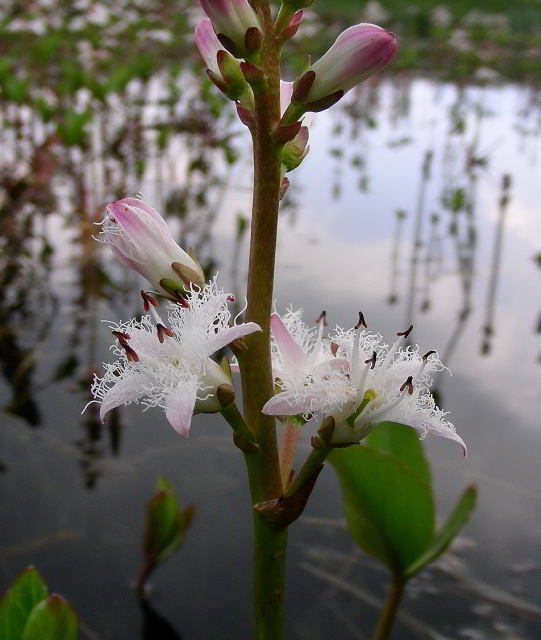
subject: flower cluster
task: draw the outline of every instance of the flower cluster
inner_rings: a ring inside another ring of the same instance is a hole
[[[339,100],[354,86],[380,70],[392,61],[398,50],[397,39],[395,35],[376,25],[362,23],[345,30],[326,53],[300,76],[295,83],[281,81],[281,120],[276,133],[283,144],[282,159],[283,174],[297,167],[308,153],[308,128],[301,125],[300,118],[307,112],[316,112],[328,108]],[[209,77],[227,97],[237,102],[237,111],[242,122],[252,129],[254,113],[254,94],[265,87],[265,74],[259,66],[259,53],[262,43],[262,28],[257,15],[248,0],[199,0],[208,18],[200,21],[195,30],[195,42],[206,65]],[[311,0],[291,0],[284,4],[275,24],[277,40],[283,43],[298,31],[303,15],[303,9],[311,4]],[[290,182],[283,176],[282,196]]]
[[[319,321],[317,330],[308,328],[302,321],[300,311],[288,312],[282,320],[275,314],[271,323],[272,333],[273,374],[281,391],[269,400],[263,408],[263,413],[279,416],[303,415],[307,420],[316,414],[320,418],[332,416],[336,422],[331,440],[333,444],[357,442],[366,436],[373,427],[383,421],[399,422],[418,429],[422,438],[429,432],[457,441],[466,452],[466,446],[446,417],[446,413],[437,407],[430,391],[433,373],[444,370],[444,366],[433,350],[421,356],[419,347],[402,346],[412,329],[401,333],[391,347],[384,343],[381,335],[366,331],[362,313],[355,328],[347,330],[338,327],[328,339],[322,337],[323,321]]]
[[[261,329],[256,323],[231,324],[231,314],[227,305],[233,298],[218,287],[215,278],[203,288],[191,285],[185,307],[171,302],[167,308],[167,321],[161,318],[155,308],[157,301],[147,294],[143,296],[146,307],[151,313],[139,319],[109,325],[116,340],[111,349],[117,358],[112,364],[105,364],[105,374],[101,377],[95,376],[91,392],[101,404],[100,413],[102,420],[110,410],[120,405],[140,403],[146,408],[158,406],[165,410],[168,421],[180,435],[188,437],[193,413],[218,412],[222,408],[216,396],[217,388],[224,384],[232,384],[229,376],[210,356],[239,338]]]

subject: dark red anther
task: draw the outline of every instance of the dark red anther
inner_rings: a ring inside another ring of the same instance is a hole
[[[407,338],[410,334],[413,329],[413,323],[406,331],[397,333],[397,336],[402,336],[405,338]]]
[[[333,356],[336,356],[339,346],[337,343],[333,342],[331,342],[331,351]]]
[[[234,295],[231,294],[227,296],[227,301],[232,303],[235,302],[236,299]]]
[[[426,362],[430,356],[437,353],[435,350],[430,350],[432,351],[428,351],[425,355],[422,356],[422,360]]]
[[[318,323],[323,322],[323,326],[328,326],[328,324],[326,320],[326,312],[324,309],[315,321],[316,324],[320,324]]]
[[[159,306],[159,301],[153,296],[149,293],[141,289],[140,293],[143,300],[144,310],[146,312],[148,312],[150,308],[150,304],[151,304],[156,307]]]
[[[133,362],[139,362],[139,357],[138,355],[133,348],[129,346],[127,342],[122,338],[119,338],[120,345],[124,348],[128,361]]]
[[[401,393],[402,392],[407,388],[409,395],[412,395],[414,390],[413,383],[413,377],[411,376],[410,375],[400,388]]]
[[[160,343],[164,343],[165,336],[170,337],[174,337],[174,332],[160,323],[158,323],[157,326],[157,332]]]
[[[189,308],[189,305],[186,299],[184,298],[179,294],[175,297],[174,301],[184,308]]]
[[[359,312],[359,320],[357,324],[356,324],[354,328],[355,330],[360,329],[361,325],[362,326],[365,328],[367,328],[367,324],[366,324],[364,316],[362,312],[360,310]]]
[[[375,351],[373,351],[372,357],[365,361],[365,364],[371,364],[371,365],[370,369],[374,369],[376,364],[377,355]]]
[[[122,341],[123,340],[125,341],[130,340],[130,336],[128,333],[112,330],[112,335]]]

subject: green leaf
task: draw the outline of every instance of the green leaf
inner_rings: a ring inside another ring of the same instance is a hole
[[[20,576],[16,578],[1,600],[0,605],[0,640],[21,640],[27,620],[33,608],[47,597],[47,587],[35,567],[28,567]]]
[[[35,606],[30,615],[22,636],[22,640],[75,640],[77,636],[78,623],[76,614],[69,603],[63,598],[57,594],[53,594],[46,600],[41,602]]]
[[[368,446],[397,457],[404,465],[408,467],[423,481],[431,486],[431,478],[430,467],[428,462],[424,455],[423,445],[417,433],[413,428],[399,423],[389,422],[384,422],[378,424],[362,442]]]
[[[476,505],[477,493],[476,487],[470,486],[465,491],[457,503],[453,511],[442,528],[436,533],[429,548],[414,562],[405,570],[405,576],[409,578],[443,554],[460,530],[465,524]]]
[[[357,544],[367,552],[379,558],[397,575],[402,576],[404,572],[426,549],[432,540],[434,528],[434,508],[428,470],[422,452],[413,445],[411,430],[403,425],[392,425],[393,431],[385,424],[370,439],[370,446],[362,445],[333,450],[329,458],[339,477],[343,493],[345,512],[348,527]]]

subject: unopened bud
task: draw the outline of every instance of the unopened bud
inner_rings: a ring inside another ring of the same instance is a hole
[[[362,23],[349,28],[342,33],[331,47],[317,62],[312,65],[311,71],[316,75],[308,91],[299,99],[309,110],[323,110],[336,102],[348,91],[355,86],[380,70],[392,61],[398,50],[397,36],[374,24]]]
[[[286,171],[291,171],[298,167],[309,153],[310,147],[308,144],[309,136],[309,132],[308,127],[302,126],[294,139],[284,145],[281,158],[282,164],[286,167]]]
[[[259,30],[260,24],[256,14],[247,0],[200,0],[203,9],[209,18],[222,45],[236,57],[243,58],[251,52],[246,46],[246,35],[248,31],[254,28]],[[251,35],[249,39],[251,45],[257,36]]]

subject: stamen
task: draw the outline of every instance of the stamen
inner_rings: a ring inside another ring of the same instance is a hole
[[[130,340],[130,335],[127,333],[113,330],[111,334],[120,340],[125,340],[123,341]]]
[[[371,364],[371,365],[370,369],[374,369],[376,364],[377,354],[374,350],[372,356],[370,359],[365,360],[365,364]]]
[[[315,365],[318,359],[321,352],[322,346],[323,335],[324,327],[328,325],[325,319],[326,311],[323,311],[320,315],[316,322],[318,325],[318,334],[313,348],[310,356],[310,360],[313,365]]]
[[[331,352],[333,356],[337,356],[336,355],[339,348],[339,345],[334,342],[331,342],[330,348],[331,346]]]
[[[365,328],[367,328],[367,324],[366,324],[364,316],[362,312],[360,310],[359,312],[359,320],[357,324],[355,325],[354,329],[357,330],[362,326]]]
[[[163,324],[159,323],[157,325],[157,332],[160,343],[164,343],[165,336],[170,337],[174,337],[174,332],[170,329],[166,327]]]
[[[153,296],[148,292],[141,289],[140,294],[143,300],[144,309],[145,313],[149,311],[151,305],[156,307],[159,306],[159,301]]]
[[[413,325],[411,325],[406,331],[397,333],[398,338],[393,344],[386,356],[383,365],[383,369],[389,366],[393,359],[395,354],[399,347],[399,343],[401,342],[401,338],[407,339],[413,329]]]
[[[182,289],[176,285],[175,281],[166,278],[159,281],[159,285],[173,298],[173,300],[185,308],[189,308],[189,305],[187,301],[181,294]]]
[[[436,351],[432,350],[428,352],[423,356],[422,357],[422,361],[418,371],[417,372],[414,378],[413,382],[415,383],[420,377],[423,373],[426,366],[428,362],[428,359],[431,355],[436,354]]]
[[[360,329],[362,325],[366,328],[366,325],[363,313],[359,310],[359,322],[354,326],[355,333],[351,361],[351,380],[354,387],[359,388],[360,382],[360,364],[359,360],[360,340]]]
[[[139,357],[138,355],[133,348],[131,348],[128,344],[123,338],[119,338],[119,342],[120,344],[124,349],[129,362],[139,362]]]
[[[227,296],[227,301],[229,302],[233,302],[231,303],[235,302],[236,299],[234,295],[233,296],[232,294]]]
[[[402,392],[407,388],[409,395],[413,395],[414,390],[413,383],[413,377],[409,376],[405,382],[401,385],[400,390]]]
[[[323,326],[328,326],[328,324],[326,320],[326,312],[324,309],[315,321],[314,320],[315,324],[323,323]]]
[[[397,336],[407,338],[410,334],[414,327],[413,328],[413,323],[406,331],[397,333]]]

